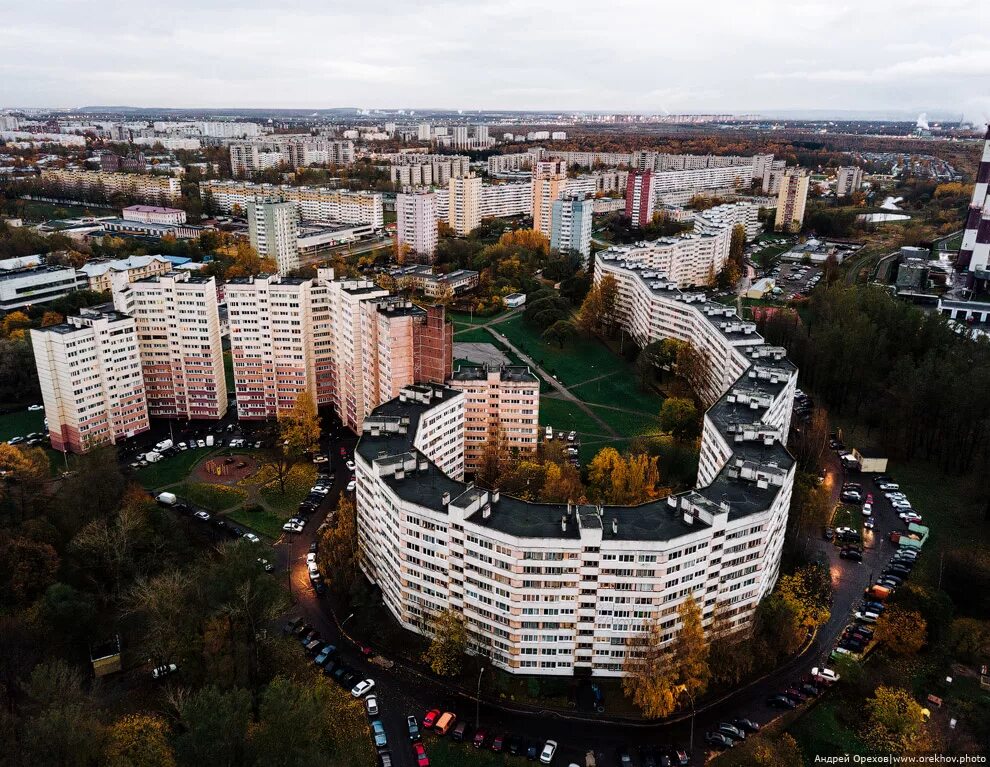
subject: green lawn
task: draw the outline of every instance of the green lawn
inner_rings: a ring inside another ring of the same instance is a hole
[[[840,722],[836,716],[838,703],[831,701],[823,701],[811,709],[808,713],[793,724],[790,731],[804,754],[808,764],[812,764],[816,755],[863,754],[870,753],[870,749],[860,740],[857,734]]]
[[[647,414],[637,414],[618,411],[592,405],[592,410],[622,435],[626,437],[632,437],[644,434],[653,434],[660,431],[659,419]]]
[[[314,465],[310,463],[301,463],[293,467],[286,480],[285,487],[285,493],[281,493],[281,485],[277,480],[273,480],[260,489],[260,495],[264,502],[278,514],[284,515],[283,520],[291,516],[297,509],[299,504],[308,494],[316,479],[317,471]]]
[[[554,344],[549,344],[541,340],[537,331],[525,324],[520,315],[495,326],[495,330],[504,335],[516,346],[552,375],[556,375],[561,382],[570,387],[608,373],[635,375],[632,366],[616,356],[598,340],[575,336],[561,348]],[[466,340],[461,337],[456,340]]]
[[[527,763],[524,756],[511,756],[506,753],[496,754],[488,749],[476,750],[471,743],[457,743],[451,740],[450,736],[438,738],[430,734],[424,744],[432,767],[463,767],[467,764],[477,767],[500,767],[506,765],[517,765],[521,767]]]
[[[58,204],[41,201],[34,201],[24,200],[21,216],[30,221],[43,221],[53,219],[75,218],[85,216],[114,216],[114,210],[110,208],[96,208],[83,205]]]
[[[44,411],[38,411],[30,412],[26,410],[22,410],[0,416],[0,441],[6,441],[17,436],[25,436],[30,433],[45,431],[44,423],[45,415]]]
[[[589,416],[574,403],[559,399],[544,397],[540,401],[539,421],[541,426],[551,425],[555,430],[576,431],[583,435],[601,435],[605,434],[604,428]]]
[[[262,535],[275,539],[282,535],[282,525],[286,519],[275,513],[254,506],[254,510],[249,510],[244,507],[240,507],[226,513],[225,516],[249,528]]]
[[[858,531],[862,534],[863,530],[862,526],[864,518],[860,508],[853,506],[839,505],[834,511],[831,523],[832,527],[850,527]]]
[[[477,325],[483,324],[495,319],[505,312],[501,310],[489,315],[472,314],[452,311],[448,311],[448,315],[457,330],[467,329]]]
[[[605,405],[638,411],[654,416],[658,414],[663,403],[663,397],[654,391],[643,389],[640,385],[640,378],[623,369],[580,385],[569,387],[574,394],[587,403]]]
[[[232,403],[234,397],[235,387],[233,368],[232,353],[228,350],[223,353],[226,388],[228,396]]]
[[[174,489],[176,494],[196,505],[215,512],[221,512],[243,503],[247,495],[244,490],[239,488],[207,483],[183,483]]]
[[[140,485],[148,489],[156,489],[180,482],[186,479],[192,468],[207,455],[212,452],[212,448],[198,448],[184,451],[179,454],[139,469],[134,473]]]

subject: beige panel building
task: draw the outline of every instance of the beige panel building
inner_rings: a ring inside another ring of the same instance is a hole
[[[224,416],[228,405],[224,371],[216,280],[212,277],[203,277],[180,271],[114,288],[114,305],[119,311],[132,316],[135,321],[149,412],[151,416],[197,419],[218,419]]]
[[[56,450],[80,453],[104,444],[112,444],[150,428],[135,323],[133,318],[107,308],[82,309],[78,316],[69,317],[66,323],[30,331],[52,446]]]
[[[533,228],[545,235],[549,241],[552,233],[552,215],[553,201],[559,198],[567,183],[567,164],[562,160],[536,162],[533,169],[532,208]]]
[[[531,453],[537,449],[540,381],[528,366],[494,366],[472,365],[457,367],[447,383],[449,387],[465,393],[464,469],[469,475],[479,469],[486,445],[489,441],[502,440],[510,452],[520,454]]]
[[[809,189],[810,177],[806,170],[799,168],[786,170],[780,184],[775,222],[775,230],[780,231],[788,231],[795,232],[800,230],[803,224],[806,202]]]
[[[475,175],[471,175],[451,178],[448,187],[448,223],[457,235],[466,236],[480,224],[480,203],[482,184],[481,178]]]

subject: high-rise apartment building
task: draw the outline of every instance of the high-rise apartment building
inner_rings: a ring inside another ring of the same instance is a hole
[[[462,236],[466,236],[480,224],[480,203],[482,183],[481,178],[473,174],[451,178],[448,187],[448,224],[455,233]]]
[[[69,317],[65,323],[30,331],[52,447],[56,450],[81,453],[103,444],[111,444],[149,429],[149,418],[134,319],[107,307],[80,310],[80,315]]]
[[[465,394],[464,471],[471,475],[480,468],[486,445],[490,442],[497,442],[513,456],[521,456],[536,450],[538,441],[540,380],[527,366],[494,366],[472,365],[457,367],[446,385]]]
[[[629,173],[627,180],[625,212],[632,226],[639,228],[644,226],[652,221],[655,203],[654,174],[650,171],[638,171]]]
[[[418,193],[400,193],[396,195],[396,205],[397,223],[396,236],[400,248],[408,248],[413,261],[431,263],[435,256],[438,239],[437,210],[436,195],[427,191]]]
[[[300,264],[298,241],[298,229],[299,215],[296,207],[292,202],[252,201],[247,204],[250,244],[261,258],[271,258],[276,263],[279,274],[285,274],[299,268]]]
[[[423,141],[430,141],[432,134],[431,125],[428,123],[421,123],[418,125],[417,132],[418,140]]]
[[[835,193],[837,197],[846,197],[859,190],[862,185],[863,175],[862,167],[854,166],[844,166],[838,168],[837,172]]]
[[[563,160],[537,161],[533,166],[532,183],[532,206],[533,228],[551,239],[553,202],[558,199],[565,187],[567,179],[567,166]]]
[[[565,192],[562,198],[553,201],[550,247],[563,252],[573,251],[579,253],[587,259],[590,255],[593,209],[592,200]]]
[[[780,231],[797,232],[802,228],[805,212],[805,207],[809,189],[810,177],[806,170],[799,168],[794,168],[785,171],[779,188],[775,222],[775,230]]]
[[[394,396],[402,386],[423,382],[441,382],[449,376],[452,368],[452,325],[446,321],[443,306],[426,310],[396,297],[367,280],[345,280],[329,282],[330,321],[333,345],[334,406],[343,423],[353,429],[360,430],[364,417],[375,407]]]
[[[325,291],[318,290],[315,280],[272,276],[260,276],[230,280],[225,287],[238,419],[267,419],[291,410],[300,394],[305,392],[314,405],[318,405],[317,369],[321,361],[316,344],[317,334],[329,331],[326,313],[319,319],[317,304],[325,300]]]
[[[149,414],[153,416],[199,419],[218,419],[224,416],[228,405],[224,370],[216,279],[178,272],[114,287],[114,305],[117,310],[134,318],[137,335]]]
[[[114,193],[120,193],[149,204],[160,205],[177,202],[181,196],[181,186],[178,178],[155,174],[127,173],[64,169],[44,169],[41,173],[41,182],[57,187],[66,196],[71,196],[74,191],[101,191],[108,196]]]
[[[466,148],[469,144],[469,126],[453,126],[452,131],[453,143],[456,148]]]

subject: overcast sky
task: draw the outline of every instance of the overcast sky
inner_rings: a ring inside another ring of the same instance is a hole
[[[0,0],[0,106],[44,107],[94,105],[315,108],[339,107],[670,111],[747,111],[796,109],[949,110],[976,120],[990,117],[990,0],[710,0],[701,3],[672,0],[379,0],[372,2],[325,0],[136,0],[104,2]]]

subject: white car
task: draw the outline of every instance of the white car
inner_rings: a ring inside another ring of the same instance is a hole
[[[311,459],[314,464],[319,464],[328,463],[329,459],[326,455],[318,454]]]
[[[375,687],[375,682],[371,679],[365,679],[357,684],[351,691],[351,695],[355,698],[361,698],[370,692]]]
[[[352,481],[349,481],[346,487],[346,492],[353,492],[356,488],[356,481],[354,480],[350,480]]]
[[[311,552],[307,554],[307,564],[312,564],[316,563],[316,554],[315,552]]]
[[[258,562],[262,567],[265,572],[272,572],[274,569],[274,565],[266,559],[262,558],[258,558]]]
[[[895,483],[882,483],[878,486],[881,491],[895,491],[899,490],[899,485]]]
[[[869,612],[863,612],[857,611],[854,616],[856,620],[868,623],[874,623],[878,620],[879,616],[878,614]]]
[[[872,504],[868,502],[865,502],[862,508],[862,512],[863,516],[872,516]]]
[[[196,441],[196,445],[200,448],[206,448],[206,441],[201,439]]]
[[[366,710],[368,715],[373,717],[379,715],[379,709],[376,695],[372,694],[366,698],[365,703]]]
[[[207,521],[211,518],[209,513],[202,511],[197,511],[194,516],[200,520]]]
[[[188,449],[188,445],[184,442],[179,442],[176,446],[178,450],[183,451],[189,450]]]
[[[330,488],[325,486],[317,485],[311,488],[310,492],[326,496],[330,492]]]
[[[547,740],[540,756],[540,762],[543,764],[551,764],[557,748],[557,742],[553,740]]]
[[[923,520],[922,516],[914,512],[905,512],[898,515],[906,524],[917,523],[921,523]]]
[[[353,460],[347,460],[345,464],[348,470],[353,472],[355,469],[355,464]]]
[[[302,533],[304,528],[301,524],[296,523],[289,521],[284,524],[282,528],[285,531],[295,533]]]
[[[249,533],[244,533],[242,537],[247,540],[253,543],[260,543],[260,538],[256,535],[252,533],[248,532]]]
[[[892,505],[896,510],[901,511],[908,511],[912,510],[911,504],[907,499],[894,501],[893,500]]]
[[[174,664],[165,664],[155,667],[152,672],[153,679],[159,679],[177,671],[177,666]]]
[[[27,410],[33,412],[40,411],[44,410],[44,406],[40,404],[33,404],[28,407]]]
[[[839,681],[840,677],[834,670],[823,667],[821,668],[816,667],[811,670],[811,675],[817,679],[831,683]]]

